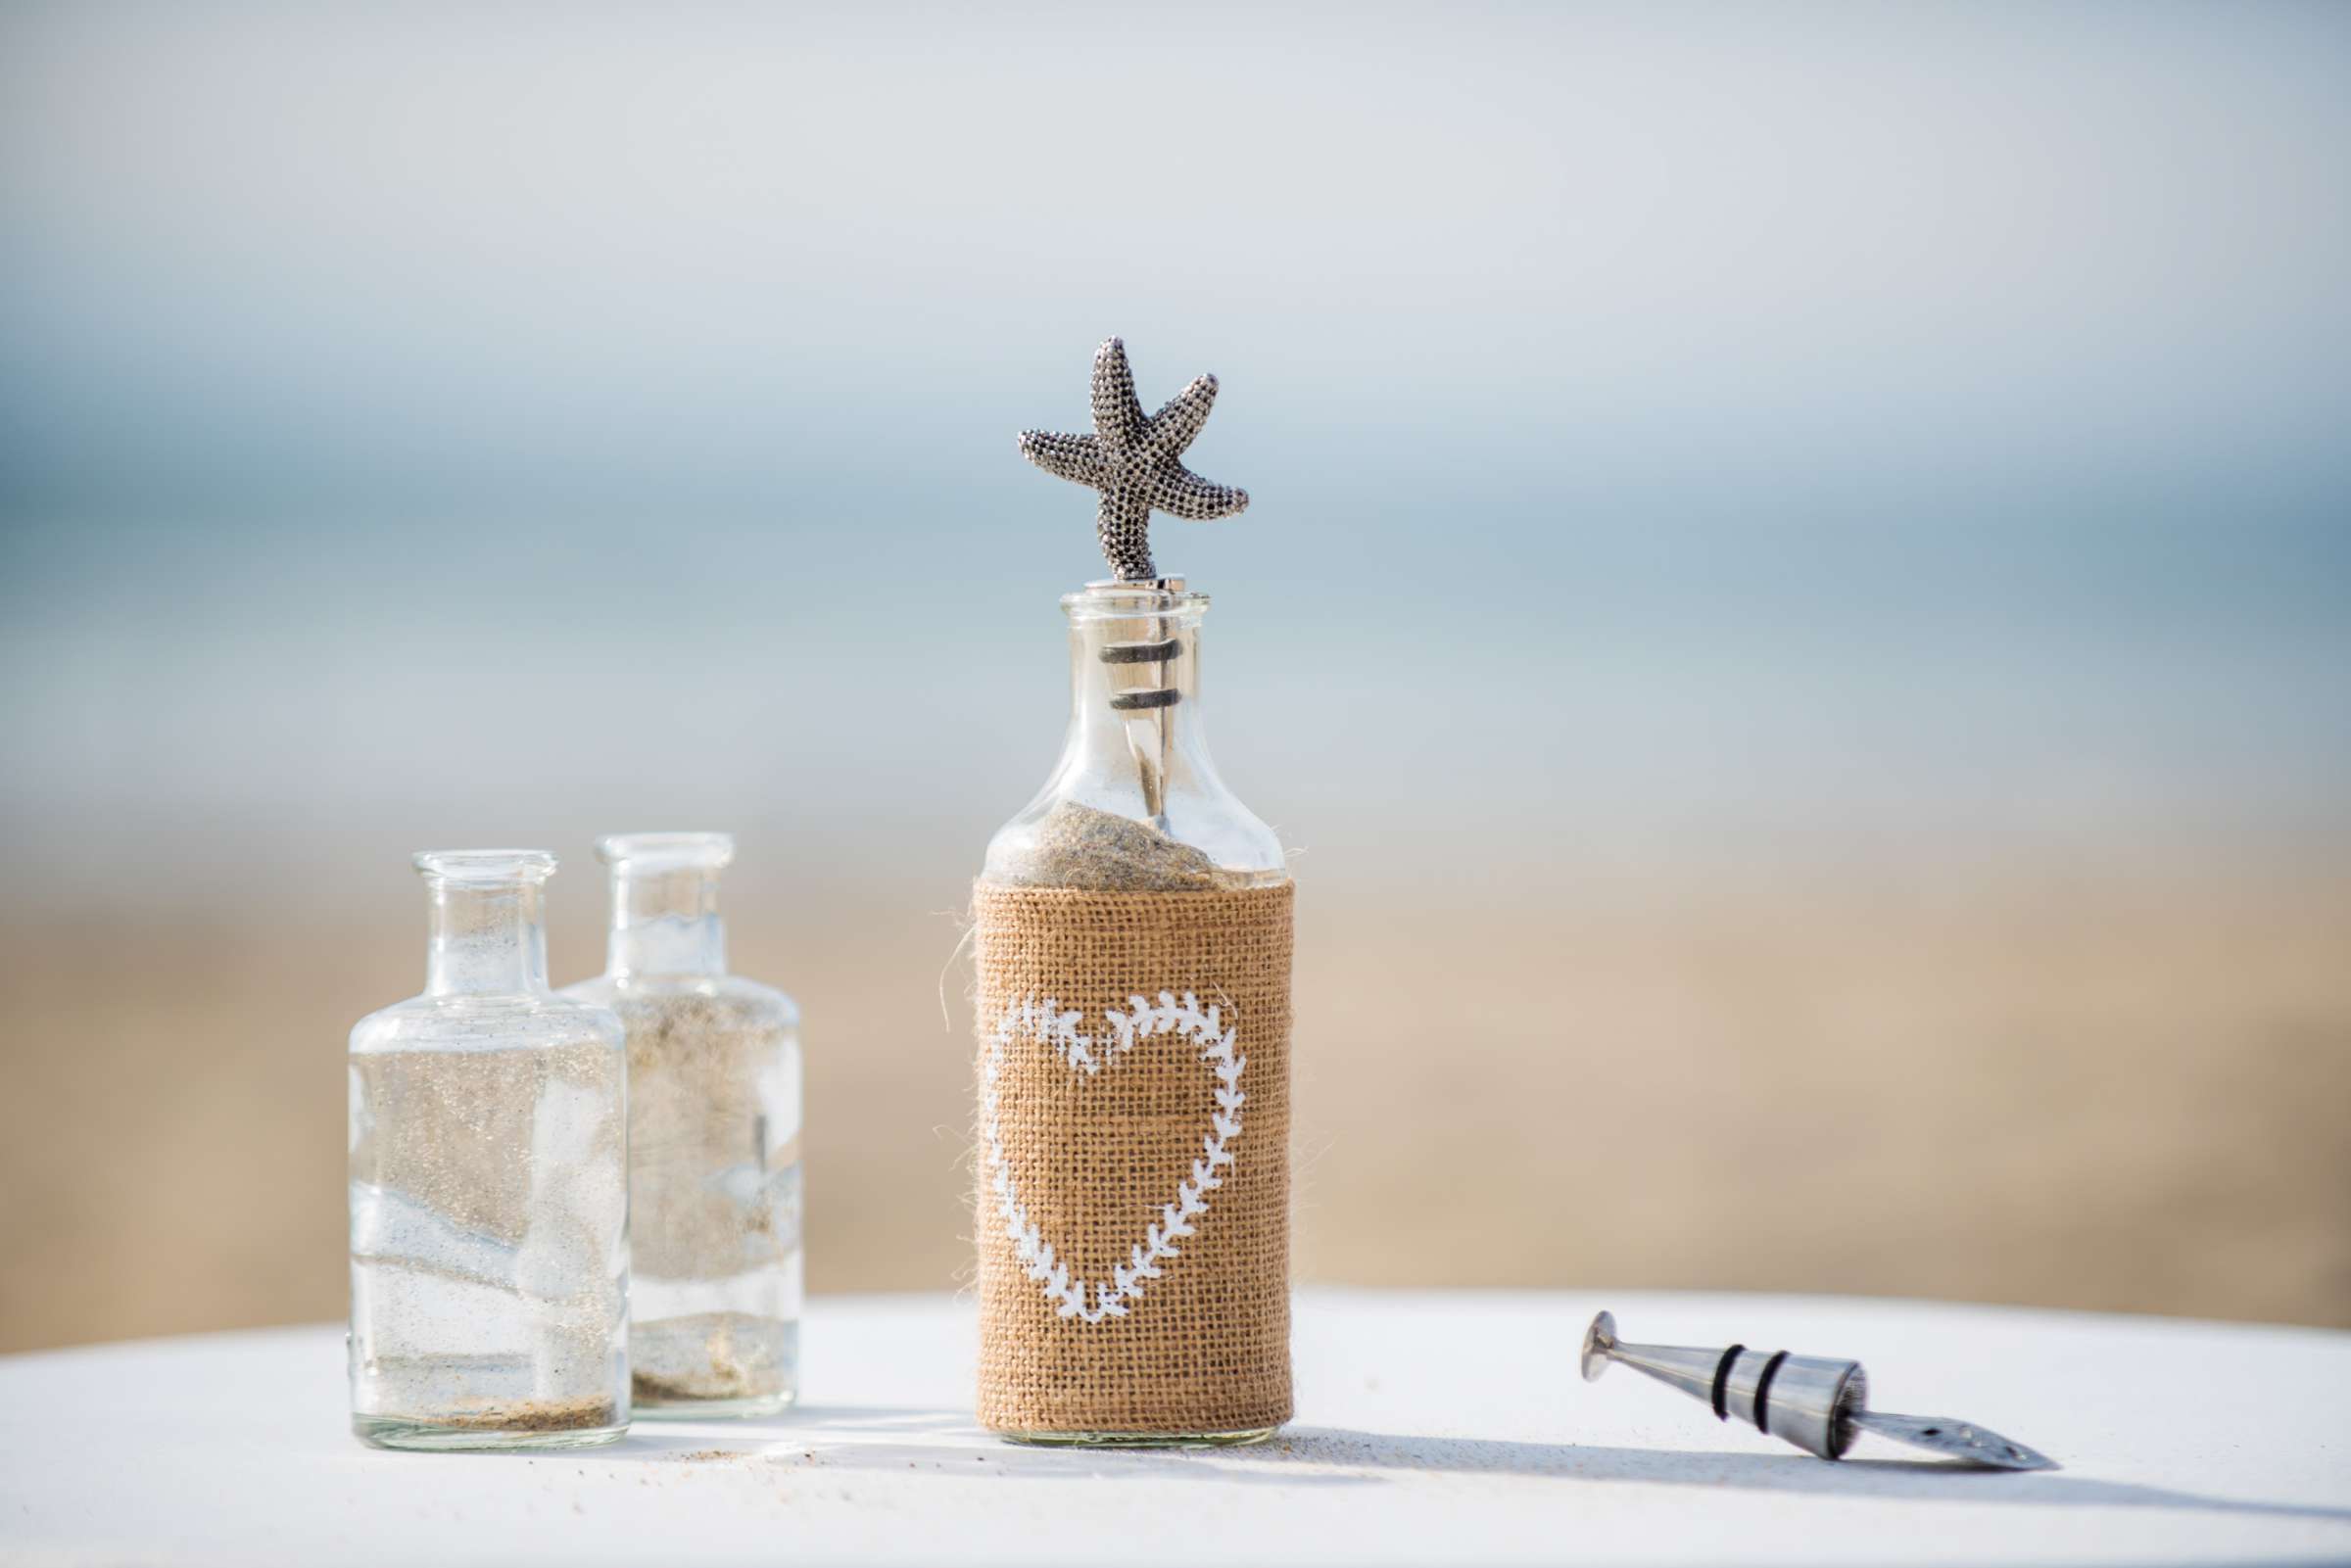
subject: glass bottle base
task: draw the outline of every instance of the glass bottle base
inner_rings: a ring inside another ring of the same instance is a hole
[[[540,1430],[446,1425],[415,1418],[354,1415],[352,1422],[353,1433],[367,1445],[383,1449],[421,1451],[542,1450],[598,1447],[615,1442],[629,1431],[627,1423],[590,1428]]]
[[[796,1402],[796,1391],[780,1394],[734,1399],[649,1401],[639,1395],[633,1402],[633,1415],[638,1420],[682,1421],[704,1419],[739,1419],[775,1415],[792,1407]]]
[[[1147,1449],[1202,1449],[1245,1447],[1269,1440],[1278,1428],[1269,1427],[1228,1431],[1194,1433],[1120,1432],[1000,1432],[994,1434],[1005,1441],[1029,1447],[1051,1448]]]

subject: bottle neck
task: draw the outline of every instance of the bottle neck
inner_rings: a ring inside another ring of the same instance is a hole
[[[481,883],[434,879],[430,884],[427,994],[432,996],[543,994],[548,987],[542,886],[536,881]]]
[[[1208,769],[1202,698],[1200,624],[1206,601],[1196,596],[1137,595],[1136,613],[1104,614],[1084,601],[1078,595],[1070,618],[1072,710],[1063,767],[1090,773],[1132,774],[1141,791],[1142,817],[1166,829],[1168,796],[1182,787],[1188,773]]]
[[[724,924],[717,907],[718,873],[715,869],[687,868],[638,872],[616,867],[612,879],[612,924],[608,943],[607,974],[617,977],[645,975],[717,976],[726,974],[727,959]]]

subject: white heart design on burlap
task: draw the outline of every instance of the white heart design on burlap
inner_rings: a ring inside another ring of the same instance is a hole
[[[1129,1011],[1104,1010],[1111,1036],[1102,1056],[1096,1056],[1097,1037],[1081,1030],[1081,1013],[1062,1010],[1054,998],[1024,997],[1008,1006],[994,1033],[982,1081],[982,1131],[996,1206],[1016,1257],[1061,1316],[1091,1324],[1127,1316],[1129,1302],[1141,1299],[1147,1282],[1162,1277],[1161,1262],[1180,1256],[1174,1242],[1194,1235],[1193,1220],[1208,1212],[1207,1194],[1223,1185],[1218,1168],[1235,1163],[1229,1145],[1239,1136],[1244,1096],[1238,1085],[1247,1058],[1236,1055],[1237,1025],[1223,1026],[1219,1006],[1201,1007],[1192,993],[1160,992],[1156,1005],[1138,994],[1128,997]],[[1125,1264],[1115,1265],[1110,1282],[1077,1279],[1028,1215],[1008,1164],[999,1130],[997,1083],[1006,1050],[1019,1038],[1053,1046],[1068,1068],[1091,1075],[1124,1057],[1142,1037],[1175,1032],[1192,1043],[1214,1077],[1215,1110],[1206,1120],[1201,1155]]]

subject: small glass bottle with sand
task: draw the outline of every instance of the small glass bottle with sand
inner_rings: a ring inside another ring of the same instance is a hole
[[[610,869],[612,917],[607,973],[565,993],[614,1009],[626,1026],[630,1084],[630,1193],[634,1260],[631,1346],[635,1407],[641,1417],[767,1414],[790,1404],[795,1396],[802,1277],[800,1162],[801,1060],[796,1004],[781,991],[727,973],[726,932],[716,905],[719,874],[733,859],[733,840],[721,832],[617,834],[599,841],[599,854]]]
[[[625,1067],[621,1022],[606,1008],[551,993],[546,971],[542,886],[556,863],[538,850],[431,852],[414,857],[431,898],[426,991],[361,1020],[351,1034],[349,1063],[350,1373],[355,1433],[377,1447],[431,1449],[569,1448],[607,1443],[624,1434],[630,1419]]]

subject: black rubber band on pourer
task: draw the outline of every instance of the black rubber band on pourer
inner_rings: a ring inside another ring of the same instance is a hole
[[[1761,1372],[1754,1397],[1754,1418],[1757,1430],[1769,1436],[1767,1421],[1769,1392],[1777,1372],[1790,1354],[1783,1350],[1772,1356]]]
[[[1743,1345],[1733,1344],[1722,1354],[1713,1377],[1710,1399],[1712,1409],[1718,1419],[1727,1421],[1727,1386],[1730,1373],[1737,1358],[1746,1349]]]
[[[1101,663],[1114,664],[1163,663],[1178,658],[1182,649],[1180,642],[1175,640],[1153,642],[1113,643],[1103,647],[1098,656]]]
[[[1138,689],[1117,693],[1110,698],[1109,705],[1112,709],[1122,711],[1149,710],[1175,706],[1179,699],[1178,689],[1172,688]]]

